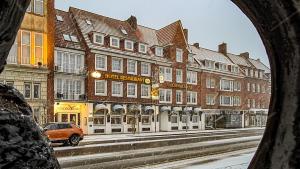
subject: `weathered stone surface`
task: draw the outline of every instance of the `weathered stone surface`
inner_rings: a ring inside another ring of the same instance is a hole
[[[272,71],[272,97],[270,105],[267,129],[257,152],[249,167],[249,168],[262,169],[295,169],[300,167],[300,109],[299,105],[300,89],[300,40],[300,1],[292,0],[258,0],[254,1],[244,0],[232,0],[251,20],[257,29],[265,45],[269,58]]]

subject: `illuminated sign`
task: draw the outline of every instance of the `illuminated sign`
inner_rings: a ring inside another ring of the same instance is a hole
[[[190,85],[185,84],[171,83],[167,83],[166,86],[172,88],[187,89],[191,90],[192,88],[192,86]]]
[[[138,76],[122,75],[107,73],[102,73],[102,76],[101,77],[105,79],[119,80],[124,81],[131,81],[135,82],[140,83],[150,84],[151,83],[151,79],[149,78]]]
[[[65,105],[60,105],[56,107],[56,110],[59,111],[80,111],[80,106],[76,105],[69,104]]]

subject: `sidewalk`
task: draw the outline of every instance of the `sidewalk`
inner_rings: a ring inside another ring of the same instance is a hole
[[[84,136],[84,139],[80,142],[86,142],[98,140],[118,140],[123,139],[138,138],[153,137],[167,135],[180,135],[184,134],[201,133],[209,133],[228,132],[232,132],[244,130],[252,130],[263,129],[265,128],[256,127],[254,128],[249,128],[231,129],[227,129],[209,130],[198,130],[178,131],[160,132],[142,133],[138,133],[134,134],[130,133],[114,134],[88,135]]]

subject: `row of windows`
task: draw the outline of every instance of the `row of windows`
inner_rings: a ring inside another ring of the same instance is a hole
[[[95,83],[95,95],[100,96],[106,96],[110,95],[107,90],[107,81],[105,80],[96,80]],[[118,97],[123,97],[124,88],[123,83],[124,82],[119,82],[113,81],[111,85],[111,96]],[[135,83],[127,83],[127,87],[126,86],[125,90],[127,89],[127,97],[132,98],[137,98],[137,84]],[[151,86],[142,84],[141,87],[141,98],[150,98],[150,96]]]
[[[76,54],[67,52],[57,51],[56,54],[55,61],[56,71],[60,71],[68,73],[79,73],[83,71],[84,69],[84,56],[81,54]]]
[[[258,93],[266,93],[266,86],[258,84],[253,83],[251,84],[252,83],[247,83],[247,91],[250,92],[250,91]]]
[[[41,85],[40,83],[24,82],[23,89],[23,94],[25,99],[40,99],[41,93]],[[1,84],[5,84],[9,86],[14,86],[14,81],[0,81]]]
[[[248,99],[247,102],[247,107],[250,108],[266,108],[266,105],[262,102],[256,102],[256,100],[254,99]]]
[[[223,91],[241,91],[241,83],[237,81],[224,79],[221,79],[220,82],[220,90]],[[206,78],[206,88],[214,88],[216,87],[216,83],[214,78]]]
[[[107,56],[101,55],[96,55],[95,58],[95,68],[96,70],[100,70],[107,71]],[[112,72],[123,73],[123,58],[112,57],[111,63],[112,67],[111,69]],[[133,60],[127,60],[127,74],[137,75],[137,61]],[[151,76],[151,63],[141,62],[141,75],[144,76]]]
[[[100,45],[104,45],[104,41],[105,35],[101,33],[93,33],[93,43],[96,44]],[[119,48],[120,48],[120,38],[112,36],[110,36],[110,47]],[[126,39],[125,41],[124,39],[124,49],[128,51],[134,51],[134,42],[130,40]],[[148,52],[148,45],[144,43],[139,43],[138,46],[138,52],[145,54]],[[177,48],[176,51],[176,61],[179,62],[183,62],[183,50]],[[163,47],[157,46],[155,48],[155,55],[158,56],[162,57],[163,55]]]
[[[229,65],[222,63],[209,60],[205,60],[204,63],[206,68],[211,69],[222,71],[229,71],[233,73],[238,74],[239,72],[239,67],[235,65]]]
[[[60,99],[67,100],[78,100],[80,95],[84,94],[84,80],[77,79],[79,80],[73,79],[64,79],[58,78],[56,79],[55,80],[55,89],[56,97],[58,93],[59,95],[60,93],[61,97]]]
[[[219,102],[221,106],[240,106],[241,104],[241,98],[238,96],[220,96],[220,102]],[[217,96],[213,94],[207,94],[206,97],[206,105],[215,105],[216,102],[215,101]]]
[[[172,89],[160,89],[159,92],[159,99],[160,103],[172,103]],[[189,91],[187,91],[187,96],[186,100],[188,104],[197,104],[197,92]],[[183,99],[182,98],[183,96],[183,92],[180,90],[176,90],[176,104],[182,104]]]
[[[21,64],[31,64],[31,60],[34,60],[34,64],[37,65],[40,63],[43,64],[43,34],[34,32],[26,31],[22,30],[20,34],[21,36],[21,43],[20,48],[21,54],[20,59],[21,57]],[[18,44],[17,37],[11,49],[7,59],[7,62],[13,64],[17,64],[18,62]],[[34,39],[34,42],[31,42],[31,39]]]
[[[260,71],[256,70],[254,71],[253,69],[249,69],[245,68],[244,71],[245,71],[245,75],[249,77],[262,78],[263,78],[264,71]]]
[[[172,68],[168,67],[159,66],[160,73],[160,77],[162,77],[164,82],[165,81],[172,82]],[[197,84],[197,72],[189,71],[187,71],[187,75],[186,80],[188,84]],[[183,70],[181,69],[176,69],[176,82],[179,83],[183,83]]]

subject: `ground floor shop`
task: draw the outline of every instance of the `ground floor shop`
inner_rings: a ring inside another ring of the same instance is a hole
[[[262,127],[266,126],[268,114],[268,109],[250,109],[249,111],[245,111],[245,117],[244,119],[245,127]]]
[[[101,134],[124,133],[131,133],[152,132],[159,131],[159,124],[157,116],[158,114],[157,107],[154,105],[125,104],[108,103],[89,103],[88,128],[88,134]]]
[[[160,106],[159,113],[159,117],[160,131],[167,131],[186,130],[204,130],[204,115],[199,107],[180,107],[164,106]]]
[[[203,111],[205,115],[205,128],[208,129],[227,128],[243,128],[244,126],[244,111],[240,110],[231,110],[207,109],[208,110],[203,110]]]
[[[83,130],[84,134],[88,134],[87,117],[88,108],[88,104],[86,103],[65,102],[64,102],[55,102],[54,109],[54,116],[55,122],[69,122],[73,123],[77,125]]]

